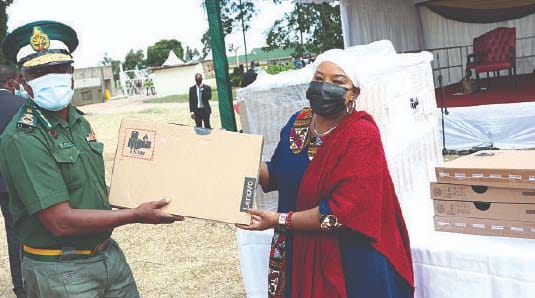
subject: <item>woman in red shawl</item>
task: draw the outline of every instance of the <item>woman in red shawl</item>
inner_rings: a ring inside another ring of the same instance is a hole
[[[250,210],[252,224],[238,227],[249,230],[275,229],[270,257],[269,288],[270,297],[328,298],[335,297],[392,298],[408,298],[413,296],[413,274],[409,240],[403,217],[389,172],[378,128],[370,115],[362,111],[355,111],[355,101],[361,92],[358,86],[339,65],[327,60],[319,63],[307,93],[311,108],[307,108],[293,116],[281,132],[281,139],[270,162],[263,164],[259,182],[266,191],[279,190],[279,211]]]

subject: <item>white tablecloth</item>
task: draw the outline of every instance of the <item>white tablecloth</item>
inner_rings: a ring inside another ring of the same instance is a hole
[[[241,270],[248,298],[264,298],[268,296],[268,277],[270,245],[273,234],[273,230],[269,230],[260,232],[256,231],[248,231],[237,229],[237,241],[239,249]]]
[[[416,298],[535,298],[535,240],[514,238],[469,235],[434,231],[432,215],[432,200],[424,200],[405,214],[409,226],[416,286]]]
[[[427,199],[415,201],[404,206],[405,216],[410,232],[416,288],[415,298],[535,298],[535,240],[458,234],[434,231],[432,215],[432,201]],[[267,276],[269,247],[273,231],[257,232],[249,232],[238,230],[238,243],[240,251],[241,266],[248,297],[267,297]]]

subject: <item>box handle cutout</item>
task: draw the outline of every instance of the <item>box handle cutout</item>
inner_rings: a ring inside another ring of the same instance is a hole
[[[488,186],[474,185],[470,187],[472,188],[472,189],[475,193],[482,194],[486,192],[487,192],[488,188]]]
[[[490,209],[491,203],[487,202],[473,202],[473,203],[477,209],[482,211],[486,211]]]

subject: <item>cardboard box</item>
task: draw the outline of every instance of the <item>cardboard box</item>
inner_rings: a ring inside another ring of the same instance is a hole
[[[220,130],[210,130],[185,126],[134,120],[123,120],[120,129],[118,146],[113,170],[110,197],[110,204],[118,207],[133,208],[144,202],[168,198],[172,201],[164,210],[168,213],[223,222],[249,224],[250,216],[244,212],[247,207],[253,209],[263,142],[263,136],[242,134]]]
[[[535,222],[509,221],[503,220],[471,218],[453,217],[446,217],[434,216],[435,230],[437,231],[470,234],[493,236],[514,237],[535,239]]]
[[[531,189],[506,188],[500,187],[485,186],[433,183],[432,181],[431,186],[431,198],[434,200],[443,200],[466,201],[477,202],[475,201],[486,202],[509,203],[526,203],[535,204],[535,190]]]
[[[470,185],[481,185],[503,187],[531,189],[535,189],[535,150],[491,150],[489,151],[481,151],[446,163],[442,166],[436,167],[436,171],[437,181],[441,183],[461,184]]]
[[[476,218],[497,219],[519,221],[530,221],[535,222],[535,204],[517,204],[501,203],[479,202],[453,201],[439,200],[433,200],[436,217],[437,216],[465,217]]]

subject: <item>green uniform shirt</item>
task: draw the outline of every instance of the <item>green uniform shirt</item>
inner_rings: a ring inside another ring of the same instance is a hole
[[[112,230],[106,231],[93,235],[66,237],[56,237],[49,233],[37,218],[36,213],[58,203],[68,201],[71,208],[110,210],[105,179],[102,143],[96,141],[94,134],[88,122],[76,108],[68,106],[68,123],[51,112],[39,109],[30,99],[8,125],[0,138],[0,165],[10,196],[10,210],[13,216],[16,235],[23,244],[38,248],[53,248],[70,247],[78,249],[91,249],[98,243],[110,237]]]

